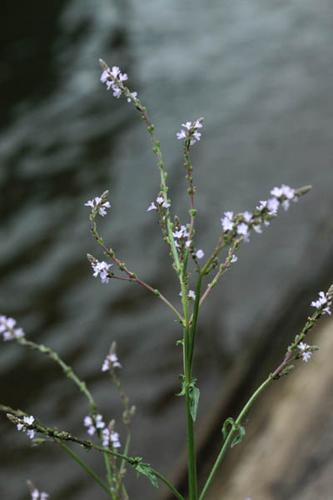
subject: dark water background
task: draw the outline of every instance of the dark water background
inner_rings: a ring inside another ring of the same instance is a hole
[[[33,340],[51,345],[85,378],[107,417],[119,416],[117,397],[99,368],[112,340],[117,340],[126,388],[138,409],[132,453],[144,455],[145,459],[170,474],[183,443],[182,405],[176,397],[181,354],[175,344],[180,335],[170,313],[142,290],[115,282],[106,287],[93,279],[84,254],[99,253],[89,235],[85,200],[109,188],[113,212],[102,224],[104,233],[130,267],[176,302],[179,293],[169,269],[167,252],[160,242],[156,219],[145,210],[158,191],[158,176],[146,134],[134,110],[127,103],[115,101],[99,82],[98,57],[121,66],[130,75],[130,81],[150,110],[161,139],[170,172],[170,186],[176,213],[184,213],[181,147],[174,137],[182,121],[205,116],[204,138],[194,151],[200,230],[197,244],[207,252],[214,244],[222,211],[251,209],[275,184],[314,185],[311,194],[240,251],[240,262],[226,277],[224,286],[217,289],[203,312],[196,371],[203,394],[199,424],[221,396],[221,382],[245,345],[264,334],[259,328],[279,315],[279,305],[296,285],[318,275],[329,245],[332,226],[333,94],[333,8],[330,0],[299,0],[267,2],[259,0],[190,1],[91,1],[66,0],[22,4],[6,3],[1,19],[0,92],[1,277],[0,308],[2,313],[16,318]],[[49,361],[12,344],[1,346],[0,401],[25,409],[50,424],[84,435],[81,422],[87,411],[84,400]],[[63,454],[50,444],[43,449],[31,449],[28,442],[1,417],[0,498],[27,499],[25,480],[29,477],[56,499],[102,499],[102,495]],[[158,497],[141,478],[138,483],[131,479],[131,499],[154,499]]]

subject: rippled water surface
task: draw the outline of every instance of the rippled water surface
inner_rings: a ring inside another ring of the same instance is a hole
[[[145,459],[170,474],[183,442],[183,414],[177,397],[180,353],[175,344],[180,334],[170,313],[142,290],[125,284],[102,285],[92,278],[85,256],[87,252],[101,256],[90,236],[84,201],[109,188],[113,211],[101,224],[105,236],[134,270],[172,299],[178,301],[177,282],[169,271],[167,253],[159,239],[158,224],[146,208],[158,191],[158,174],[144,129],[131,105],[114,100],[99,82],[98,57],[123,67],[150,110],[165,149],[174,210],[179,214],[185,214],[184,185],[180,144],[174,138],[181,121],[205,116],[204,138],[194,151],[195,177],[198,188],[199,227],[198,246],[207,252],[213,246],[223,210],[248,210],[275,185],[285,183],[295,186],[313,184],[313,192],[241,251],[239,265],[225,277],[225,286],[217,289],[204,310],[196,367],[202,391],[201,423],[209,414],[215,398],[214,391],[246,342],[260,333],[260,325],[278,314],[278,305],[296,283],[307,281],[306,270],[315,274],[320,268],[330,227],[328,215],[332,211],[333,77],[332,25],[333,11],[330,0],[265,2],[258,0],[191,1],[161,0],[102,2],[66,0],[59,2],[34,2],[17,14],[16,6],[8,4],[6,14],[0,22],[4,40],[1,49],[2,112],[0,120],[1,248],[1,312],[17,318],[33,340],[51,345],[87,380],[107,417],[119,416],[116,397],[107,378],[100,373],[100,366],[112,340],[116,340],[123,367],[123,380],[138,410],[132,454],[143,454]],[[15,345],[1,346],[1,401],[27,410],[50,424],[83,435],[81,420],[88,411],[83,400],[50,362]],[[57,498],[88,500],[98,494],[90,481],[83,479],[79,469],[51,445],[31,450],[24,439],[1,418],[1,498],[26,499],[25,479],[30,478]],[[154,499],[158,496],[142,479],[131,478],[131,498]],[[307,260],[309,245],[316,251],[310,264]]]

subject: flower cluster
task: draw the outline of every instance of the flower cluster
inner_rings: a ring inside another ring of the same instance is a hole
[[[87,201],[84,205],[90,207],[91,207],[93,212],[98,212],[103,218],[107,213],[107,209],[111,209],[111,205],[109,201],[105,200],[105,197],[101,196],[103,197],[96,197],[93,199]]]
[[[324,314],[331,315],[332,296],[328,293],[326,293],[322,291],[320,291],[318,300],[314,301],[311,302],[311,306],[316,308],[320,313],[324,315]]]
[[[0,317],[0,334],[2,334],[3,338],[4,341],[8,341],[21,338],[24,337],[24,332],[22,328],[17,328],[16,325],[16,320],[10,317],[7,317],[3,315],[1,316]]]
[[[311,348],[309,345],[303,342],[300,342],[297,347],[298,347],[301,356],[304,362],[308,362],[311,358],[312,355]]]
[[[110,445],[114,448],[120,448],[121,446],[119,434],[113,430],[114,421],[110,422],[109,426],[106,425],[103,419],[102,415],[98,414],[93,417],[87,415],[84,419],[84,425],[87,429],[87,433],[91,436],[95,434],[96,432],[100,431],[101,433],[102,443],[104,447],[109,447]]]
[[[106,357],[104,361],[101,369],[103,372],[108,371],[115,368],[121,368],[122,365],[120,363],[116,353],[114,352],[110,352]]]
[[[185,243],[185,247],[188,248],[191,246],[192,241],[188,239],[188,238],[190,234],[188,228],[184,225],[178,225],[173,233],[174,241],[175,239],[175,244],[176,248],[180,248],[181,244]]]
[[[102,415],[98,414],[96,414],[93,419],[91,416],[86,416],[84,419],[84,425],[87,429],[87,433],[91,436],[95,434],[96,430],[100,430],[104,428],[105,426]]]
[[[249,241],[250,231],[252,229],[258,233],[262,233],[262,225],[269,225],[271,219],[277,215],[281,205],[286,211],[289,207],[291,201],[298,201],[298,196],[295,190],[283,184],[281,187],[275,187],[270,191],[271,196],[268,200],[260,201],[253,213],[246,211],[239,214],[235,214],[231,211],[227,211],[221,219],[222,230],[229,236],[234,237],[242,237],[245,241]]]
[[[108,68],[104,69],[99,80],[106,85],[108,91],[111,89],[114,97],[118,98],[121,96],[123,88],[122,82],[123,82],[129,79],[126,73],[122,73],[118,66],[112,66],[112,68]]]
[[[106,427],[106,428],[103,429],[102,434],[102,442],[103,446],[108,448],[111,445],[112,448],[120,448],[121,446],[119,434],[111,429],[110,429]]]
[[[36,434],[34,429],[29,429],[28,427],[32,425],[36,419],[32,416],[25,416],[22,418],[17,419],[19,420],[19,421],[16,426],[18,431],[21,431],[27,434],[27,435],[30,439],[34,439],[35,435]]]
[[[91,265],[93,269],[93,274],[94,278],[99,276],[102,283],[108,283],[110,280],[110,269],[112,266],[112,264],[109,264],[104,261],[93,260],[92,262],[91,260]]]
[[[188,298],[192,300],[195,300],[196,296],[194,291],[193,290],[189,290],[188,293]],[[182,297],[182,292],[179,292],[179,296]]]
[[[148,211],[157,210],[158,208],[159,207],[168,208],[170,207],[170,203],[162,196],[158,196],[155,201],[151,202],[147,210]]]
[[[176,136],[178,140],[188,139],[190,140],[190,144],[191,146],[200,141],[201,137],[201,132],[197,131],[203,127],[202,123],[203,119],[202,117],[193,122],[189,121],[186,122],[182,124],[182,128],[183,127],[180,131],[176,133]]]
[[[46,500],[50,497],[49,496],[46,492],[41,492],[36,488],[34,488],[31,492],[31,500]]]

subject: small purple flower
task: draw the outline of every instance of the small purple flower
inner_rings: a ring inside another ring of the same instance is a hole
[[[233,217],[233,212],[229,211],[224,213],[224,217],[222,218],[221,219],[221,224],[224,232],[230,231],[233,230],[234,226]]]
[[[303,342],[300,342],[297,347],[300,350],[301,356],[304,362],[308,362],[311,358],[312,357],[312,353],[309,345]]]
[[[322,291],[319,292],[319,298],[315,301],[311,301],[311,306],[316,308],[317,309],[323,314],[331,315],[331,307],[332,301],[331,296],[330,296],[326,293]]]
[[[112,352],[108,354],[105,359],[102,366],[102,371],[104,372],[114,368],[121,368],[122,365],[121,365],[117,356],[115,352]]]
[[[17,339],[24,337],[24,332],[22,328],[17,328],[16,325],[16,320],[10,317],[7,317],[1,314],[0,319],[0,335],[1,333],[4,341],[9,341]]]
[[[36,433],[34,429],[29,429],[28,427],[32,425],[36,419],[32,416],[23,416],[25,417],[19,419],[19,421],[16,426],[17,430],[20,431],[24,432],[31,440],[34,439]]]
[[[111,208],[111,205],[109,201],[107,201],[101,197],[94,197],[96,198],[87,201],[84,205],[92,208],[92,211],[96,211],[103,217],[107,214],[107,210]]]
[[[36,488],[34,488],[31,492],[31,500],[48,500],[49,496],[46,492],[41,492]]]
[[[196,258],[198,259],[202,259],[204,256],[205,255],[203,250],[202,249],[198,249],[196,253],[195,254]]]
[[[122,73],[118,66],[113,66],[111,69],[107,67],[103,71],[99,80],[106,85],[108,91],[111,89],[114,97],[119,99],[124,90],[123,82],[129,79],[126,73]],[[128,99],[129,100],[136,97],[137,94],[133,92]]]
[[[203,118],[199,118],[192,123],[191,121],[188,121],[182,124],[182,129],[178,132],[176,134],[177,139],[180,140],[186,139],[190,139],[190,144],[191,146],[200,141],[202,133],[197,130],[202,128],[203,126],[202,124]]]
[[[104,261],[98,261],[96,260],[92,262],[91,263],[93,270],[93,274],[94,278],[99,276],[102,283],[108,283],[110,280],[110,273],[109,271],[112,266],[112,264],[108,264]]]

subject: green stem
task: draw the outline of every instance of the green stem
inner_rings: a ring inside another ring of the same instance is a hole
[[[190,409],[191,405],[190,389],[192,380],[191,364],[190,359],[190,353],[191,345],[189,319],[188,305],[187,288],[183,274],[180,278],[182,293],[182,297],[184,321],[185,324],[183,338],[183,361],[185,396],[186,412],[187,442],[188,464],[188,477],[189,499],[192,500],[197,500],[197,475],[195,450],[194,429],[194,425]]]
[[[70,448],[60,440],[55,440],[71,458],[76,462],[77,462],[80,467],[107,493],[108,496],[112,498],[112,494],[109,489],[108,487],[96,473]]]
[[[195,300],[193,309],[193,313],[191,321],[190,338],[190,345],[189,362],[192,369],[194,351],[195,343],[195,339],[197,328],[197,324],[200,306],[200,299],[202,280],[202,276],[200,272],[199,274],[196,286],[195,295]]]
[[[113,480],[110,462],[110,455],[106,454],[108,453],[103,453],[104,460],[106,471],[106,475],[109,487],[109,490],[111,493],[112,498],[114,499],[114,493],[112,492]]]
[[[224,459],[227,452],[230,447],[235,434],[237,432],[237,428],[241,425],[242,421],[249,411],[259,396],[265,389],[273,380],[273,375],[271,374],[257,389],[252,395],[243,408],[239,414],[236,420],[234,425],[229,432],[225,440],[222,448],[212,468],[208,478],[199,497],[199,500],[204,500],[211,485]]]

